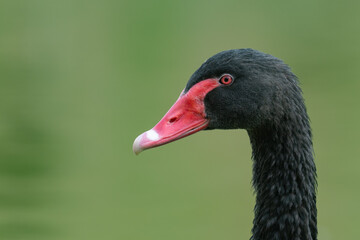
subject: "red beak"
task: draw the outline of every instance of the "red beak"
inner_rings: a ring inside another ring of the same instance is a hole
[[[156,125],[156,126],[140,135],[135,140],[133,146],[133,150],[135,154],[139,154],[142,151],[151,148],[166,144],[190,135],[204,129],[208,126],[209,121],[206,117],[204,99],[207,93],[220,85],[217,79],[208,79],[200,82],[191,87],[186,94],[181,93],[180,97],[160,121]]]

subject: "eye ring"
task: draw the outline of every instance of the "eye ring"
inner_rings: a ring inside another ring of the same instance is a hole
[[[230,85],[233,81],[233,77],[229,74],[225,74],[221,76],[219,80],[220,83],[224,85]]]

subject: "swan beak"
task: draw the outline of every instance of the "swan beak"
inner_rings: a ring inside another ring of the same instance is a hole
[[[207,79],[196,84],[185,93],[183,91],[178,99],[161,120],[151,129],[143,133],[136,138],[133,144],[133,151],[136,155],[145,150],[166,144],[188,136],[204,129],[208,126],[209,121],[206,117],[204,102],[204,99],[207,93],[220,85],[217,79]]]

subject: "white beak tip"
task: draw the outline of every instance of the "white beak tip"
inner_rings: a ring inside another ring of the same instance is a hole
[[[133,152],[137,155],[144,150],[141,145],[141,141],[143,136],[143,134],[142,134],[138,136],[135,140],[133,144]]]

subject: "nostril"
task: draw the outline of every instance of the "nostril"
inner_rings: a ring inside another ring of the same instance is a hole
[[[171,124],[177,121],[178,118],[176,117],[172,117],[169,121],[170,125]]]

